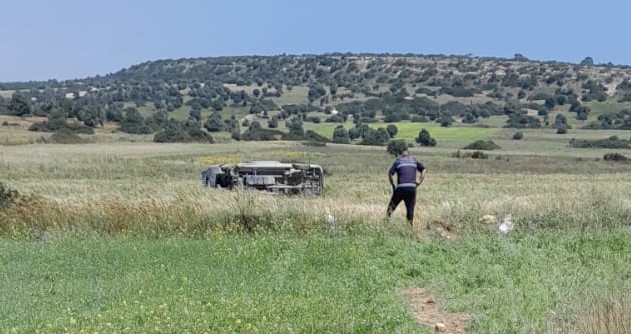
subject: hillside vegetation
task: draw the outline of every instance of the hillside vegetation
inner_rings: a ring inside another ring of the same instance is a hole
[[[30,126],[31,131],[53,132],[68,127],[74,132],[87,134],[102,130],[149,135],[157,141],[188,141],[213,142],[220,140],[314,140],[305,130],[309,124],[325,137],[317,140],[385,145],[394,135],[385,133],[386,124],[418,123],[416,134],[428,123],[449,127],[489,126],[489,118],[494,127],[521,128],[551,128],[562,134],[577,128],[600,129],[631,129],[631,109],[627,109],[631,96],[631,68],[611,65],[595,65],[589,57],[579,64],[530,61],[521,55],[508,59],[434,55],[344,54],[294,55],[203,58],[153,61],[135,65],[112,74],[75,80],[0,84],[0,114],[25,117],[42,116],[48,120]],[[325,132],[316,129],[326,123],[337,126],[347,122],[348,133],[335,136],[331,127]]]

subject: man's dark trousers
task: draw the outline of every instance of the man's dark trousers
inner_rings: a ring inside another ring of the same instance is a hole
[[[397,187],[394,191],[391,199],[389,203],[387,212],[387,216],[390,217],[392,213],[403,199],[406,207],[406,218],[411,225],[413,223],[415,203],[416,201],[416,187]]]

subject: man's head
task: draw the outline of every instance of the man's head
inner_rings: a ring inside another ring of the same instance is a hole
[[[401,147],[400,151],[400,155],[405,156],[409,155],[409,152],[408,147],[409,146],[405,145]]]

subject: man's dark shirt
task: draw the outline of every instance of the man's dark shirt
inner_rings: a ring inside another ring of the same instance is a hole
[[[416,187],[416,171],[422,172],[426,169],[423,164],[414,158],[407,155],[402,155],[396,159],[389,171],[390,176],[397,174],[397,188],[402,187]]]

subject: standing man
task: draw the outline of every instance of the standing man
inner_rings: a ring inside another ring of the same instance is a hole
[[[426,169],[423,164],[414,158],[409,156],[409,152],[407,146],[401,151],[401,155],[394,162],[388,173],[389,182],[393,191],[392,196],[388,205],[387,216],[389,218],[400,202],[403,200],[406,207],[407,219],[411,226],[413,226],[414,210],[416,199],[416,188],[421,185],[425,178],[426,174]],[[393,175],[397,173],[397,186],[395,187],[393,180]],[[418,181],[416,177],[417,171],[421,173]]]

